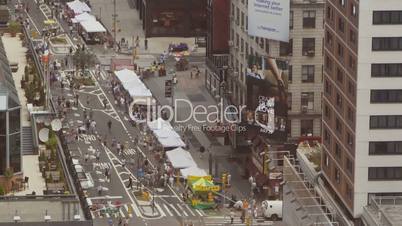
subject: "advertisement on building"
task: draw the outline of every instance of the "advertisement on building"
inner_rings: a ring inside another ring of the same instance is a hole
[[[248,34],[252,36],[262,37],[264,38],[286,42],[290,41],[289,40],[289,20],[290,0],[248,0]]]
[[[247,92],[247,109],[243,118],[243,124],[246,124],[248,133],[252,136],[259,134],[279,141],[285,141],[287,136],[286,132],[287,110],[288,112],[287,99],[288,69],[288,61],[262,56],[249,56],[246,76]]]

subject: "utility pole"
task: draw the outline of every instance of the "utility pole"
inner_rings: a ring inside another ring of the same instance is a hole
[[[116,4],[116,0],[113,0],[113,25],[114,45],[116,44],[116,40],[117,26],[117,19]]]

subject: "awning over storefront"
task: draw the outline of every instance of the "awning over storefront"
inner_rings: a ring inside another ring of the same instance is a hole
[[[76,1],[68,2],[67,1],[67,5],[70,10],[74,11],[75,14],[80,14],[86,12],[91,12],[91,9],[86,3],[79,0],[74,0]]]
[[[85,32],[90,33],[99,33],[106,32],[106,30],[103,25],[99,22],[95,20],[86,20],[88,21],[84,21],[80,22],[80,24],[85,31]]]
[[[188,168],[193,167],[197,167],[197,165],[189,152],[179,147],[173,150],[165,152],[168,159],[171,163],[173,168],[178,169]]]

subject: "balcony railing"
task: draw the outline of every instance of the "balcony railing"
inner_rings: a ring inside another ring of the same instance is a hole
[[[210,69],[216,73],[221,69],[228,66],[229,64],[229,54],[213,54],[213,55],[206,58],[206,64]]]

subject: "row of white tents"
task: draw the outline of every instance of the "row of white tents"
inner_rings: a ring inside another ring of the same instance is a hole
[[[168,121],[163,120],[161,117],[152,121],[148,121],[147,125],[150,130],[164,149],[174,149],[166,152],[167,159],[168,159],[174,169],[180,170],[181,175],[185,178],[189,176],[207,176],[207,174],[204,170],[199,168],[190,153],[183,149],[186,145],[181,138]],[[153,98],[152,93],[141,80],[134,71],[126,69],[113,72],[119,80],[123,87],[137,103],[142,101],[137,100],[145,100],[151,97],[153,105],[155,101]]]
[[[79,23],[84,30],[88,33],[99,33],[106,32],[105,28],[100,22],[96,20],[96,17],[90,14],[91,10],[91,8],[84,2],[78,1],[80,0],[76,0],[71,2],[67,2],[67,4],[68,8],[74,12],[74,18],[72,18],[72,22],[76,24]]]

